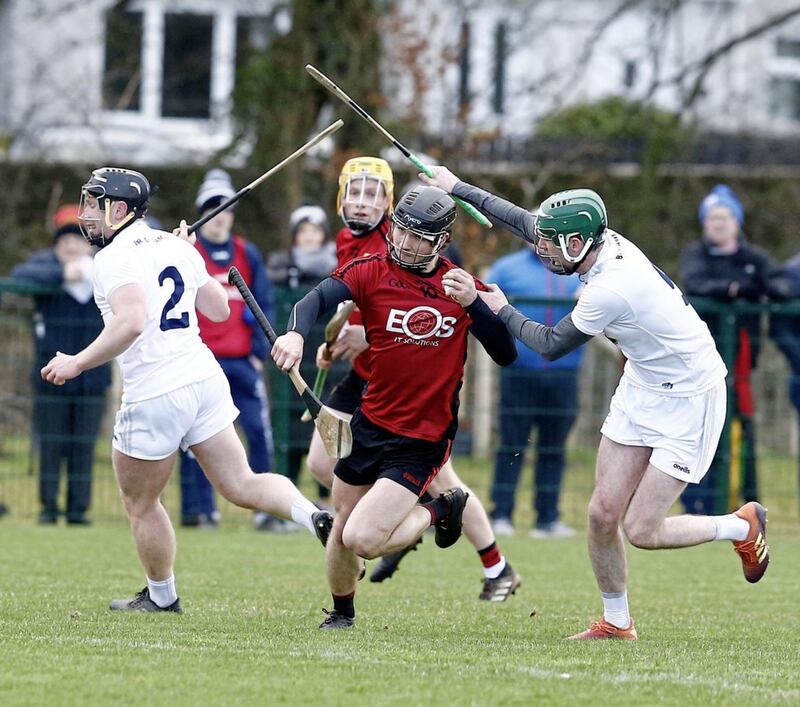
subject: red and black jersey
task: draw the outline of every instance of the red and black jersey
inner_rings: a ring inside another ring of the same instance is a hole
[[[252,352],[253,330],[243,317],[246,304],[236,288],[228,283],[228,271],[232,265],[238,269],[246,283],[251,287],[253,280],[251,267],[246,254],[244,238],[232,235],[233,253],[230,263],[222,265],[214,261],[198,239],[195,246],[203,258],[210,276],[220,282],[227,293],[230,310],[230,316],[224,322],[216,322],[209,319],[198,310],[197,315],[201,338],[216,357],[246,357]]]
[[[467,335],[471,320],[467,312],[443,292],[442,275],[455,266],[448,260],[441,257],[435,271],[429,275],[415,273],[399,266],[385,254],[355,259],[331,274],[346,284],[361,312],[371,352],[371,368],[361,407],[362,413],[375,424],[394,433],[434,442],[454,435],[457,426],[458,394],[462,381],[467,348]],[[477,288],[488,289],[476,279]]]
[[[374,229],[361,236],[355,236],[348,227],[340,229],[336,236],[337,266],[339,269],[356,258],[387,253],[387,246],[386,237],[391,227],[391,220],[384,217]],[[356,357],[353,363],[353,371],[364,380],[368,380],[370,373],[369,358],[370,352],[369,348]],[[359,325],[363,323],[360,312],[356,309],[348,319],[349,324]]]
[[[336,236],[336,247],[338,267],[342,267],[353,259],[370,255],[387,253],[387,243],[386,238],[391,226],[391,220],[384,217],[374,229],[361,236],[354,235],[350,229],[346,227],[340,229]]]

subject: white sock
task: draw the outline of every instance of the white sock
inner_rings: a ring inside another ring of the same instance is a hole
[[[627,595],[627,591],[613,593],[607,593],[601,592],[604,606],[604,620],[618,628],[625,629],[629,627],[631,622],[628,606]]]
[[[725,540],[740,541],[745,540],[749,532],[750,526],[749,522],[732,513],[725,515],[712,517],[716,524],[716,540]]]
[[[165,608],[173,604],[177,599],[174,574],[167,579],[162,581],[157,581],[147,577],[147,582],[149,591],[149,595],[152,601],[161,608]]]
[[[293,502],[291,508],[291,517],[294,522],[304,526],[314,535],[315,531],[312,520],[312,514],[319,511],[313,503],[304,497],[301,497]]]
[[[506,566],[506,561],[504,556],[501,556],[500,561],[494,565],[490,567],[484,567],[484,574],[487,579],[495,579],[502,573]]]

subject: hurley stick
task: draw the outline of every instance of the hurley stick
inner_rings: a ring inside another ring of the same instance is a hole
[[[308,64],[305,69],[311,76],[331,93],[347,105],[370,125],[388,140],[407,158],[412,162],[417,169],[429,177],[433,177],[433,170],[401,143],[346,93],[337,85],[312,65]],[[481,225],[491,228],[492,224],[484,215],[473,206],[453,195],[454,200]]]
[[[317,396],[311,391],[299,372],[299,366],[297,363],[287,374],[310,412],[322,439],[327,453],[336,459],[346,458],[352,450],[352,433],[348,421],[323,405]],[[269,341],[273,345],[277,337],[274,330],[236,267],[231,267],[228,274],[228,281],[237,288]]]

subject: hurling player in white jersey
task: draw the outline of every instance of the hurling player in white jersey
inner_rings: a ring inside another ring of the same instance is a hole
[[[220,283],[209,276],[184,222],[173,234],[151,229],[144,221],[151,189],[142,173],[116,168],[97,169],[83,187],[79,218],[86,240],[102,249],[96,256],[94,294],[105,323],[104,330],[88,347],[72,355],[58,353],[41,371],[43,379],[60,386],[88,370],[117,357],[123,375],[123,396],[114,427],[112,460],[147,584],[133,599],[113,600],[111,610],[182,612],[174,581],[175,533],[160,497],[172,471],[179,448],[191,450],[217,491],[237,505],[301,522],[325,544],[333,521],[329,513],[319,511],[287,478],[273,473],[253,474],[233,424],[239,413],[232,401],[228,382],[213,355],[200,339],[196,309],[214,321],[224,321],[229,313],[228,294]]]
[[[715,540],[732,540],[747,580],[756,583],[768,568],[769,552],[765,537],[766,509],[751,501],[734,513],[721,516],[666,516],[688,483],[698,483],[707,472],[718,443],[726,413],[726,370],[708,329],[674,283],[631,242],[608,228],[606,208],[598,194],[588,189],[572,189],[549,196],[534,214],[462,181],[444,167],[434,167],[434,178],[419,177],[469,202],[536,247],[537,255],[552,272],[566,275],[578,273],[585,286],[573,311],[553,327],[529,320],[511,306],[496,285],[490,293],[478,293],[519,340],[553,361],[601,333],[610,338],[628,359],[603,427],[596,465],[596,484],[589,506],[588,546],[594,573],[603,598],[604,616],[572,639],[638,638],[627,602],[627,568],[622,532],[635,547],[650,549],[688,547]],[[461,271],[452,270],[442,279],[452,297],[469,299],[473,285]]]

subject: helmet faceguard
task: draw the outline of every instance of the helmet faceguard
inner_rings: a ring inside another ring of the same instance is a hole
[[[394,226],[386,236],[389,255],[395,262],[406,269],[424,271],[437,259],[439,253],[449,241],[456,214],[455,203],[447,193],[437,187],[422,186],[413,188],[403,196],[396,206],[392,215]],[[430,251],[426,248],[421,252],[424,243],[430,244]]]
[[[600,196],[591,189],[573,189],[554,194],[542,202],[536,214],[533,243],[537,255],[549,270],[557,274],[572,274],[593,248],[597,247],[603,242],[608,221],[606,208]],[[583,243],[581,250],[575,256],[569,252],[569,241],[577,236]],[[549,241],[557,247],[558,253],[548,252],[543,246],[543,241]],[[575,267],[567,268],[559,260],[559,253],[563,260]]]
[[[356,235],[362,235],[374,229],[386,215],[391,214],[391,206],[394,198],[393,187],[393,175],[391,169],[385,160],[373,157],[359,157],[348,160],[343,167],[339,179],[339,188],[337,196],[337,210],[345,225]],[[385,197],[387,205],[384,209],[382,202]]]
[[[88,182],[82,186],[79,213],[80,229],[87,241],[92,245],[102,247],[108,244],[116,234],[137,219],[143,217],[147,211],[151,190],[148,180],[141,173],[126,169],[106,167],[94,170]],[[118,222],[112,222],[114,201],[124,201],[127,205],[127,212]]]

